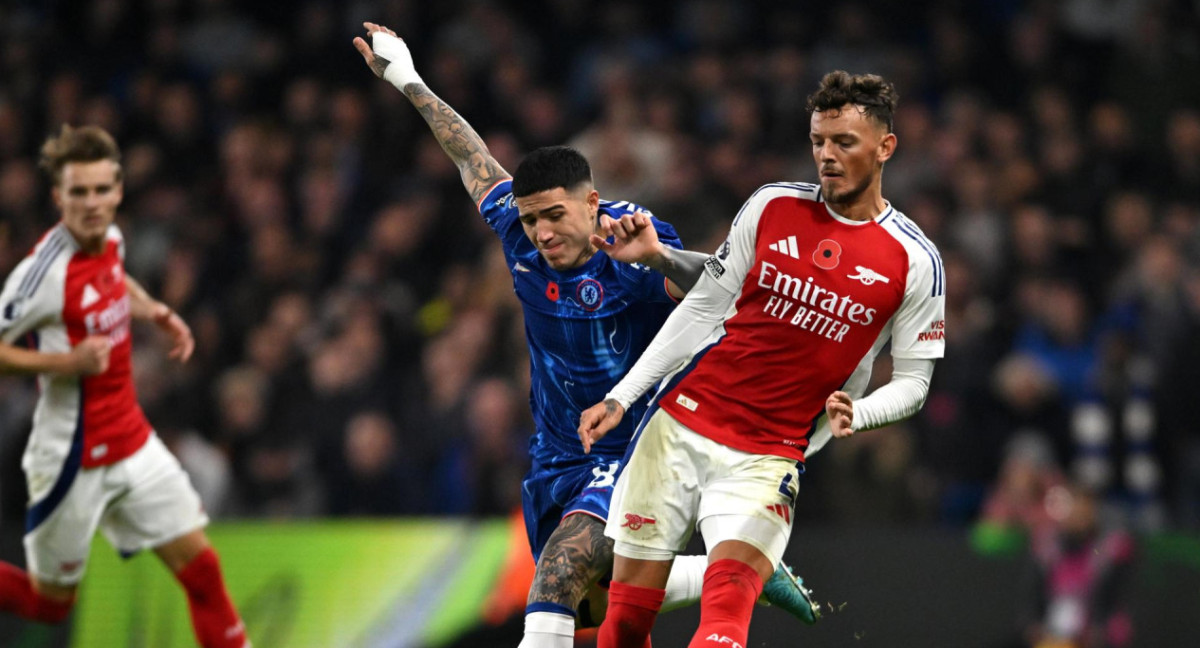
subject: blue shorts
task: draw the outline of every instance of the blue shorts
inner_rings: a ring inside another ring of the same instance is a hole
[[[540,457],[535,453],[532,465],[523,483],[522,496],[524,517],[528,538],[535,562],[538,560],[550,536],[563,518],[574,513],[584,513],[606,523],[614,486],[623,464],[622,456],[602,455],[573,455],[555,454]]]

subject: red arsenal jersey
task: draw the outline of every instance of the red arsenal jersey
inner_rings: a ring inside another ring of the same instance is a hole
[[[815,184],[769,184],[755,193],[739,212],[727,240],[706,265],[706,276],[697,284],[698,298],[728,309],[723,322],[690,352],[690,359],[665,383],[657,403],[686,427],[731,447],[751,453],[781,455],[801,460],[830,438],[823,405],[830,394],[840,389],[857,398],[863,395],[875,357],[890,339],[893,357],[938,359],[944,352],[944,270],[936,248],[911,221],[890,206],[871,221],[851,221],[829,210]]]
[[[9,277],[0,296],[0,338],[9,343],[28,333],[37,349],[46,352],[67,352],[89,335],[107,335],[112,346],[108,371],[94,376],[39,375],[40,395],[27,455],[40,459],[67,458],[74,444],[82,444],[81,463],[84,468],[114,463],[136,452],[150,436],[151,428],[138,404],[131,374],[130,304],[123,267],[123,240],[117,227],[110,227],[104,251],[95,255],[84,253],[62,223],[50,230]]]

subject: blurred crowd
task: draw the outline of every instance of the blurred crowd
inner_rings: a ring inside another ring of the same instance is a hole
[[[898,152],[884,173],[884,195],[939,244],[947,271],[947,348],[921,415],[902,424],[833,443],[811,460],[798,516],[808,522],[967,524],[1021,484],[1005,458],[1036,456],[1037,467],[1098,494],[1104,514],[1142,531],[1200,527],[1200,305],[1200,9],[1187,0],[1028,0],[802,3],[719,1],[472,0],[239,3],[232,0],[18,0],[0,5],[0,272],[6,275],[53,220],[46,181],[36,171],[36,148],[63,123],[102,125],[123,144],[126,194],[119,222],[128,240],[127,270],[189,321],[197,337],[197,354],[185,367],[170,364],[154,331],[138,330],[135,362],[140,400],[217,517],[507,513],[518,505],[531,425],[523,324],[499,246],[462,188],[457,171],[401,94],[372,75],[349,43],[365,20],[386,24],[407,40],[425,82],[471,123],[510,172],[532,147],[569,142],[590,158],[601,197],[636,201],[675,225],[690,249],[715,250],[742,201],[767,181],[814,179],[803,103],[823,73],[834,69],[885,74],[899,88]],[[20,517],[25,501],[18,463],[36,396],[32,380],[0,378],[0,496],[5,517]],[[875,379],[889,376],[885,353]]]

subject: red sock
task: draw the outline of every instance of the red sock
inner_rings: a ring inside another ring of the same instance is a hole
[[[227,593],[215,551],[211,547],[204,550],[176,574],[187,595],[194,632],[200,645],[204,648],[241,648],[246,644],[245,629]]]
[[[55,601],[41,595],[34,589],[30,578],[26,572],[7,562],[0,562],[0,611],[12,613],[24,619],[50,624],[60,623],[66,619],[72,608],[74,599],[64,602]]]
[[[609,599],[606,617],[600,628],[597,640],[597,648],[650,648],[650,632],[664,599],[666,590],[638,587],[613,580],[609,590]]]
[[[763,585],[762,579],[752,567],[737,560],[726,559],[713,562],[706,570],[701,599],[701,619],[699,627],[688,648],[706,648],[719,646],[723,648],[742,648],[747,644],[750,620],[754,605],[761,592]]]

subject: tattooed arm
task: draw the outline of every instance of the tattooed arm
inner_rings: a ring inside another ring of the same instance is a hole
[[[448,105],[422,84],[412,83],[406,86],[404,92],[428,124],[440,145],[459,169],[462,181],[473,201],[477,204],[482,200],[487,191],[497,183],[511,177],[491,155],[482,139],[471,126]]]
[[[464,185],[474,202],[479,203],[490,188],[511,176],[491,155],[482,139],[474,129],[446,103],[429,90],[415,70],[408,47],[390,29],[373,23],[364,23],[373,46],[360,37],[354,38],[354,45],[376,76],[385,79],[402,91],[426,121],[438,142],[458,168]]]

